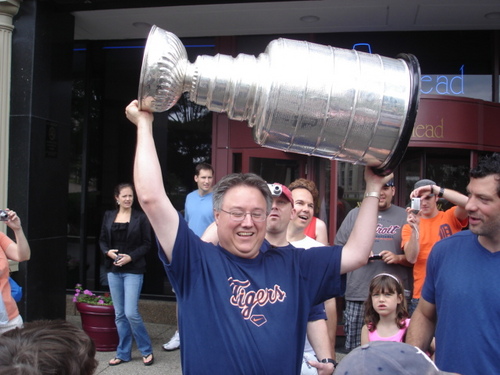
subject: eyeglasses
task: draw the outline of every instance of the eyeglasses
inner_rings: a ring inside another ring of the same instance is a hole
[[[246,212],[242,211],[226,211],[222,209],[219,210],[230,215],[230,217],[233,221],[237,221],[240,222],[244,220],[246,216],[246,215],[250,215],[253,221],[256,222],[263,222],[265,221],[267,216],[265,212],[263,211]]]

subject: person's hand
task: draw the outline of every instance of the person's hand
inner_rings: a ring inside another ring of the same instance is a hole
[[[311,360],[307,362],[311,365],[311,366],[316,368],[318,372],[318,375],[332,375],[335,369],[333,363],[322,363],[315,361]]]
[[[118,249],[109,249],[106,254],[109,257],[114,260],[117,257]]]
[[[411,207],[407,207],[406,209],[407,215],[407,223],[414,227],[418,227],[420,222],[420,212],[417,214],[415,214]]]
[[[8,220],[6,221],[5,222],[6,225],[13,230],[17,230],[21,228],[21,221],[19,217],[17,216],[16,212],[7,208],[4,210],[6,211],[8,216]]]
[[[392,173],[386,176],[382,176],[376,175],[373,171],[371,167],[365,166],[364,177],[366,184],[366,192],[379,192],[385,184],[391,180],[394,176]]]
[[[399,262],[399,256],[396,254],[392,252],[387,250],[384,250],[379,253],[382,257],[382,260],[387,264],[398,264]]]
[[[421,198],[425,198],[429,195],[434,193],[431,189],[431,185],[424,185],[426,186],[422,186],[414,190],[410,193],[410,199],[412,198],[416,198],[420,197]]]
[[[132,261],[130,255],[126,254],[118,253],[116,259],[115,257],[114,265],[120,267],[121,267]]]
[[[152,124],[154,117],[152,113],[145,111],[143,111],[139,110],[139,106],[138,100],[133,100],[126,108],[125,112],[126,116],[131,122],[137,126],[140,124],[141,120],[146,122],[150,124]]]

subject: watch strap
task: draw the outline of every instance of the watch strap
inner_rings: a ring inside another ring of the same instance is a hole
[[[379,201],[380,199],[380,193],[378,192],[369,192],[365,193],[364,198],[368,197],[373,197],[378,199]]]
[[[338,364],[334,359],[330,358],[325,358],[321,360],[318,362],[325,363],[332,363],[334,367],[335,368],[336,368]]]

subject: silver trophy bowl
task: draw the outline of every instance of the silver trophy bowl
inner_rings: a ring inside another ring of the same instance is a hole
[[[147,40],[140,77],[139,94],[140,109],[152,112],[162,112],[172,107],[184,92],[188,92],[190,100],[213,111],[226,113],[230,119],[245,121],[252,127],[255,142],[265,147],[296,153],[371,166],[377,174],[386,175],[395,169],[404,155],[412,132],[419,101],[420,69],[417,59],[412,54],[401,54],[394,58],[282,38],[272,41],[258,57],[242,54],[235,58],[226,55],[198,56],[194,63],[190,63],[182,43],[174,34],[153,26]]]

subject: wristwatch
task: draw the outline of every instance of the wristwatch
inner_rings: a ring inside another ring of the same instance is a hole
[[[334,360],[335,359],[329,358],[325,358],[321,360],[318,362],[325,363],[332,363],[334,367],[334,370],[337,366],[338,364],[339,363]]]
[[[441,186],[438,194],[439,199],[440,198],[442,198],[444,194],[445,189],[442,187]]]

